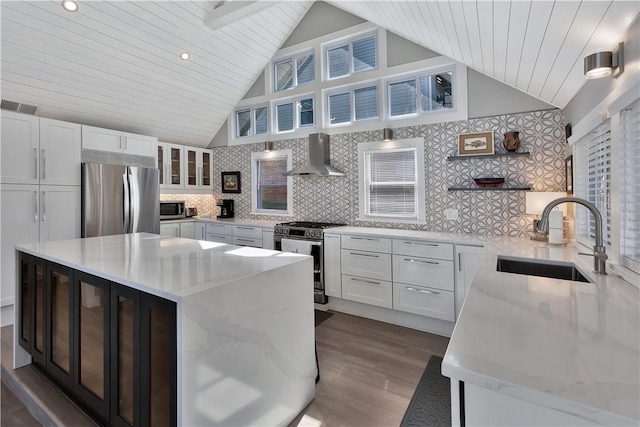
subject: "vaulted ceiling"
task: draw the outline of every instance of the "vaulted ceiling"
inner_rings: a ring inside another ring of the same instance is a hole
[[[65,12],[58,1],[1,1],[1,57],[2,99],[36,105],[41,116],[156,136],[164,141],[206,146],[272,57],[312,5],[312,0],[300,1],[281,1],[214,31],[204,23],[218,2],[198,1],[82,1],[78,13]],[[596,48],[609,48],[620,39],[639,11],[639,2],[635,1],[408,1],[361,1],[329,0],[331,4],[558,107],[563,108],[583,86],[582,58]],[[189,61],[180,60],[179,55],[183,50],[192,54]]]

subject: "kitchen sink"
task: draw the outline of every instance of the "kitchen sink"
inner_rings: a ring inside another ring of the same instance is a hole
[[[536,276],[591,283],[588,279],[578,271],[576,267],[572,265],[549,264],[543,263],[507,259],[498,257],[497,266],[497,271],[519,274]]]

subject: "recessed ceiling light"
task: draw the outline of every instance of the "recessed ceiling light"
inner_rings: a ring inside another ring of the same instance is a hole
[[[190,54],[187,52],[183,52],[180,54],[180,58],[183,60],[188,60],[190,58]]]
[[[62,3],[63,8],[68,11],[73,12],[77,11],[78,9],[78,4],[76,1],[72,0],[63,0]]]

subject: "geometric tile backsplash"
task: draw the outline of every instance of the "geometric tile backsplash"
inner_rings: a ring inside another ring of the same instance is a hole
[[[448,187],[474,186],[473,178],[487,176],[503,176],[509,185],[531,185],[534,191],[565,191],[565,145],[564,116],[562,110],[546,110],[534,112],[399,128],[394,128],[394,139],[424,137],[426,220],[425,224],[359,221],[358,172],[357,147],[359,143],[383,140],[382,130],[338,134],[330,135],[331,164],[347,173],[345,177],[293,177],[293,196],[294,216],[251,215],[250,153],[264,150],[264,143],[214,148],[214,198],[231,198],[235,200],[236,217],[285,221],[302,220],[331,222],[365,226],[521,236],[530,235],[531,217],[525,215],[525,191],[447,191]],[[502,145],[503,133],[510,130],[520,131],[521,147],[519,151],[532,151],[529,157],[482,159],[471,158],[459,161],[446,161],[447,157],[456,154],[458,133],[493,131],[496,152],[504,151]],[[306,164],[308,157],[308,138],[273,140],[274,150],[291,149],[293,153],[293,168]],[[242,194],[221,194],[219,178],[221,171],[241,171]],[[456,222],[444,219],[444,208],[458,208],[459,217]]]

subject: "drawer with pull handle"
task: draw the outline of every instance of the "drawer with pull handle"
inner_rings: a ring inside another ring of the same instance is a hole
[[[206,225],[206,232],[209,233],[220,235],[232,235],[232,229],[233,231],[232,225],[228,224],[221,224],[217,223],[207,222]]]
[[[451,291],[454,291],[454,266],[452,261],[401,255],[393,255],[393,281],[409,284],[424,286]]]
[[[391,239],[378,237],[359,236],[349,235],[341,235],[341,242],[342,248],[384,253],[391,253]]]
[[[249,226],[233,225],[233,233],[234,237],[242,237],[258,239],[262,239],[262,227]]]
[[[348,275],[342,275],[342,298],[354,301],[378,306],[388,308],[392,308],[392,283],[388,281],[378,280],[352,276]]]
[[[341,249],[341,267],[342,274],[382,280],[391,280],[391,255],[382,253],[371,252],[359,250]]]
[[[206,236],[206,241],[221,243],[229,244],[233,244],[233,239],[231,236],[225,235],[221,235],[209,233],[207,233]]]
[[[234,236],[233,239],[233,244],[239,246],[248,246],[262,248],[262,239],[257,239],[248,237],[244,237]]]
[[[393,238],[393,254],[405,255],[422,257],[433,258],[452,261],[454,258],[454,252],[453,245],[454,244],[405,239],[397,239]]]
[[[393,283],[393,309],[397,310],[453,322],[455,317],[454,292],[437,289],[394,282]]]

